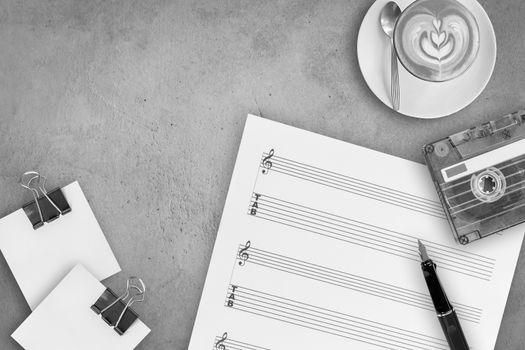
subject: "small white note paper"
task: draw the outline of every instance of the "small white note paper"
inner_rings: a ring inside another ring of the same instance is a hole
[[[87,350],[100,349],[123,350],[134,349],[146,336],[151,330],[138,318],[123,335],[119,335],[90,308],[106,289],[86,268],[79,264],[73,268],[54,290],[49,294],[33,312],[11,336],[26,350]]]
[[[31,309],[34,310],[38,305],[58,283],[76,264],[81,263],[94,274],[96,279],[102,280],[120,271],[120,267],[78,183],[75,182],[61,189],[71,208],[71,212],[38,229],[34,230],[23,209],[18,210],[0,220],[0,248],[21,290]]]

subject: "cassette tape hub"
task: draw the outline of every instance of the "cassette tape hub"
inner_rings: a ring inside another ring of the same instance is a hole
[[[423,149],[423,154],[452,230],[457,241],[463,245],[516,225],[525,222],[525,111],[521,110],[516,112],[426,145]]]

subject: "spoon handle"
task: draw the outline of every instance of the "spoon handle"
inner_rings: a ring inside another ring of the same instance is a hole
[[[399,111],[400,99],[400,88],[399,83],[398,66],[397,57],[393,43],[392,42],[391,49],[391,96],[393,108],[395,111]]]

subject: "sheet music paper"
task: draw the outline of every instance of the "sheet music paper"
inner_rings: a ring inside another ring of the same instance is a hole
[[[81,263],[92,272],[98,280],[102,280],[120,271],[120,267],[78,183],[75,182],[61,189],[72,210],[71,212],[38,229],[34,230],[23,209],[18,210],[0,220],[0,248],[24,296],[32,311],[40,302],[77,263]]]
[[[471,348],[478,350],[493,349],[523,238],[524,225],[464,247],[455,243],[426,166],[252,116],[248,116],[190,344],[189,350],[216,349],[269,349],[273,350],[306,349],[341,349],[446,350],[448,346],[435,313],[421,272],[416,239],[421,239],[438,268],[439,276],[456,310]]]
[[[101,316],[89,309],[107,288],[80,264],[75,267],[43,301],[11,336],[26,350],[89,350],[100,349],[123,350],[134,349],[146,336],[150,330],[140,319],[136,320],[122,336],[118,334],[102,320]]]

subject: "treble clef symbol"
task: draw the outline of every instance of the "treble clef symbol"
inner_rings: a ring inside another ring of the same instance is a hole
[[[268,156],[264,157],[262,161],[262,165],[264,168],[262,171],[263,174],[268,174],[269,170],[272,168],[273,164],[271,160],[269,160],[273,157],[274,153],[274,149],[271,149],[268,154]]]
[[[238,264],[241,266],[244,266],[246,261],[249,259],[249,255],[247,252],[251,245],[251,241],[247,241],[244,247],[239,251],[238,256],[240,260]]]
[[[226,340],[228,336],[227,332],[224,332],[221,339],[217,341],[217,343],[215,345],[215,349],[218,350],[226,350],[226,348],[224,344],[223,344]]]

